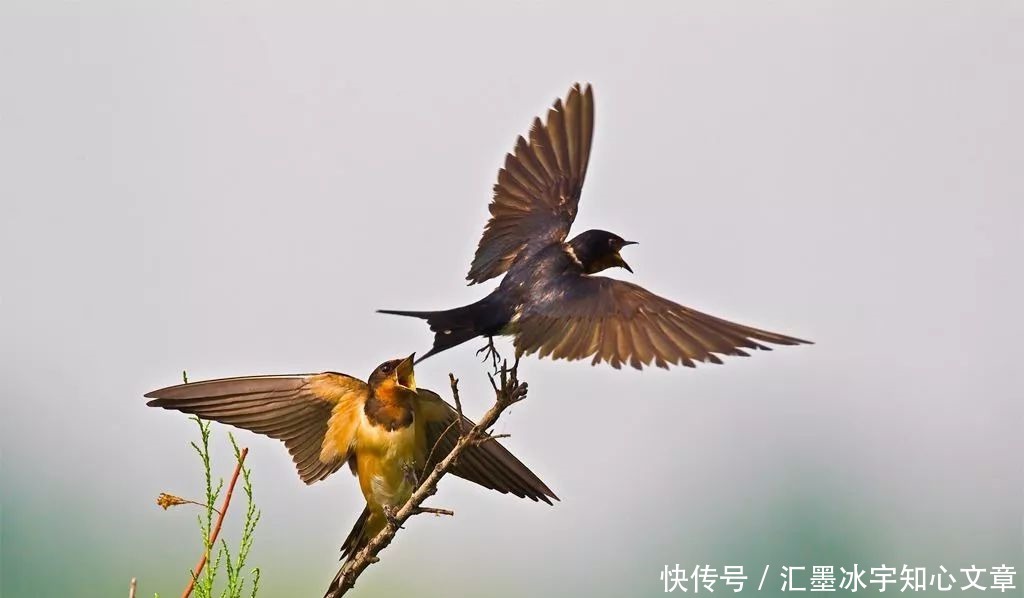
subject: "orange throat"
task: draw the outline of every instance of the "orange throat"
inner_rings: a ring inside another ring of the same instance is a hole
[[[415,392],[401,387],[389,380],[373,390],[364,407],[367,419],[373,424],[392,431],[412,425],[414,418],[414,408]]]

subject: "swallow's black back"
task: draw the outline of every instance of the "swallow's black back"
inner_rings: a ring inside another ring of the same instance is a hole
[[[426,311],[378,310],[382,313],[420,318],[426,320],[435,334],[433,346],[418,361],[477,337],[492,337],[497,335],[513,333],[517,317],[528,304],[535,302],[548,302],[572,290],[566,287],[574,278],[565,274],[583,274],[579,262],[573,259],[562,242],[554,242],[534,248],[517,256],[497,288],[479,301],[465,306],[446,310]]]

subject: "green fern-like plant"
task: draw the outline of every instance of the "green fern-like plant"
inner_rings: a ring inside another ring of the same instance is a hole
[[[202,462],[205,481],[205,506],[197,519],[208,564],[197,577],[194,570],[189,570],[195,582],[193,593],[197,598],[242,598],[247,579],[244,571],[254,540],[256,527],[261,515],[255,504],[250,469],[244,464],[242,452],[233,436],[229,432],[229,437],[241,475],[243,490],[246,497],[246,506],[241,536],[237,548],[233,553],[227,541],[222,538],[216,546],[211,540],[215,512],[219,516],[215,505],[224,488],[224,480],[219,478],[215,484],[212,472],[209,447],[211,424],[197,417],[192,417],[199,427],[200,441],[190,443]],[[251,588],[248,597],[255,598],[259,589],[260,571],[258,567],[251,570]],[[219,595],[214,593],[214,585],[223,565],[226,582]]]

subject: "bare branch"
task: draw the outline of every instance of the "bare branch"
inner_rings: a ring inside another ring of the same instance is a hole
[[[436,508],[426,507],[419,507],[414,510],[413,514],[433,514],[437,516],[445,515],[446,516],[453,516],[455,515],[454,511],[447,509]]]
[[[500,439],[507,438],[511,437],[511,434],[504,433],[502,434],[489,435],[481,438],[476,439],[473,444],[478,446],[494,440]]]
[[[459,427],[459,434],[460,438],[465,435],[464,422],[464,416],[461,402],[458,387],[459,380],[451,373],[449,373],[450,384],[458,416],[457,422]]]
[[[438,484],[467,448],[488,440],[487,430],[492,428],[505,410],[527,396],[528,384],[518,380],[518,357],[510,369],[505,361],[498,374],[501,384],[499,388],[492,376],[488,374],[495,391],[495,402],[472,429],[461,431],[461,402],[458,391],[458,379],[450,374],[451,387],[460,419],[460,437],[453,450],[424,477],[408,501],[399,509],[391,514],[387,526],[346,562],[339,575],[337,590],[324,598],[339,598],[348,592],[368,566],[379,561],[378,554],[392,542],[399,529],[413,515],[423,513],[454,515],[452,511],[423,507],[422,503],[430,496],[436,493]]]
[[[428,466],[432,463],[432,459],[436,449],[440,445],[441,441],[445,439],[448,433],[456,424],[461,423],[458,421],[452,421],[445,429],[443,433],[439,435],[437,439],[428,454],[427,458],[424,462],[425,465]]]

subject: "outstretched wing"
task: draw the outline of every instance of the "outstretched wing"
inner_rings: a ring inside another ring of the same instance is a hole
[[[544,300],[527,306],[520,317],[514,343],[518,354],[539,353],[539,357],[574,360],[592,357],[593,365],[605,360],[617,369],[626,363],[638,369],[653,362],[659,367],[667,368],[670,363],[694,367],[697,361],[723,363],[716,354],[746,356],[744,349],[771,350],[759,341],[782,345],[802,344],[808,341],[734,323],[685,307],[628,282],[598,276],[568,275],[556,282],[555,291],[545,294]]]
[[[455,475],[493,490],[551,504],[551,499],[558,500],[557,496],[529,469],[495,439],[465,449],[451,471]],[[459,439],[458,414],[454,408],[435,393],[421,387],[418,391],[418,399],[416,420],[418,427],[417,433],[420,453],[418,460],[422,470],[433,467],[452,451]],[[463,416],[463,424],[467,431],[476,424]]]
[[[144,396],[152,399],[146,405],[175,410],[231,425],[282,440],[292,456],[301,479],[308,484],[324,479],[337,470],[347,460],[358,422],[358,415],[368,393],[368,386],[358,379],[339,373],[328,372],[317,374],[238,377],[182,384],[150,392]],[[329,421],[336,418],[331,435],[327,438]]]
[[[566,238],[576,214],[590,154],[594,122],[594,101],[591,86],[582,88],[577,83],[569,92],[564,104],[558,99],[547,114],[546,124],[536,118],[531,129],[528,142],[520,135],[513,153],[507,155],[504,167],[499,171],[490,208],[491,217],[486,226],[467,277],[471,284],[485,281],[505,272],[519,253],[532,243],[543,244],[562,241]]]

